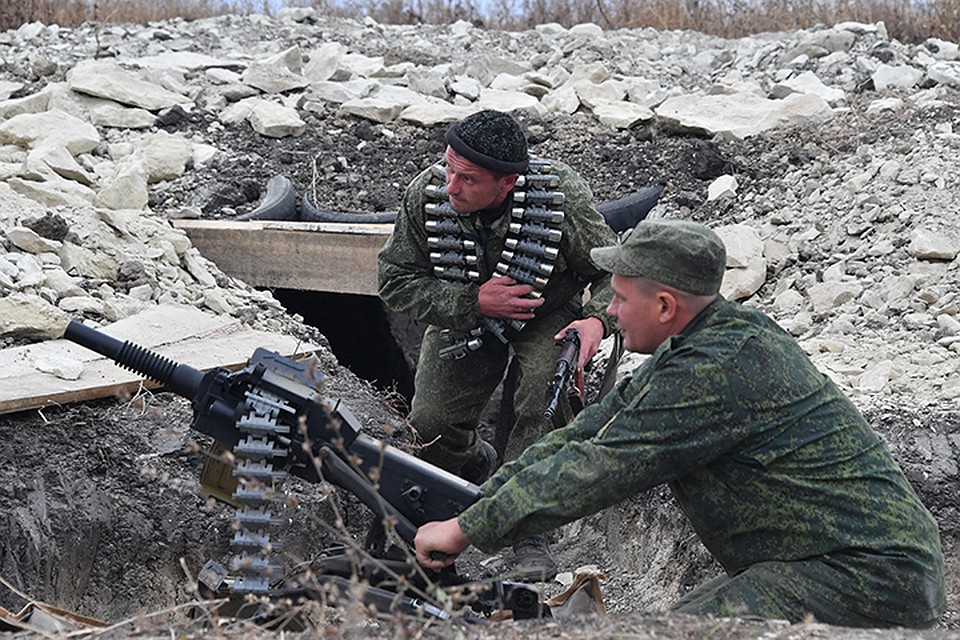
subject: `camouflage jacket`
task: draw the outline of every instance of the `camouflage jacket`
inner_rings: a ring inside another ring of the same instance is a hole
[[[487,229],[471,216],[458,218],[464,237],[476,241],[479,261],[480,283],[466,283],[443,280],[434,275],[427,240],[424,187],[432,181],[429,168],[415,178],[406,189],[391,236],[378,256],[378,284],[380,297],[392,309],[422,322],[456,330],[469,330],[481,324],[478,302],[479,285],[491,277],[500,258],[511,220],[509,212],[497,220]],[[541,317],[573,300],[579,302],[585,286],[590,285],[590,299],[584,306],[583,317],[596,317],[604,323],[605,336],[613,332],[614,322],[604,312],[611,299],[610,276],[592,264],[589,258],[590,248],[615,244],[616,236],[596,209],[591,191],[583,179],[569,167],[561,163],[552,163],[562,182],[556,190],[564,193],[562,236],[559,255],[543,293],[544,303],[535,313]]]
[[[764,314],[720,298],[699,314],[681,333],[668,339],[628,377],[620,382],[600,403],[583,410],[571,424],[548,434],[495,474],[482,488],[486,496],[459,515],[460,526],[472,544],[488,551],[599,511],[661,483],[667,483],[707,548],[731,575],[755,563],[772,560],[787,561],[854,549],[908,565],[907,574],[933,589],[942,588],[942,557],[936,523],[920,501],[883,442],[848,399],[809,360],[794,339]]]

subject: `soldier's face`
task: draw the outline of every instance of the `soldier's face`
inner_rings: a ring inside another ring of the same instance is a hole
[[[446,185],[451,207],[459,213],[467,214],[496,206],[502,203],[516,182],[517,173],[498,178],[490,171],[468,160],[448,147],[445,154],[446,164]]]
[[[625,349],[638,353],[647,354],[653,353],[663,340],[670,336],[665,330],[665,314],[668,310],[662,297],[662,291],[641,286],[636,279],[615,274],[611,278],[611,284],[614,294],[610,304],[606,310],[607,314],[617,319]]]

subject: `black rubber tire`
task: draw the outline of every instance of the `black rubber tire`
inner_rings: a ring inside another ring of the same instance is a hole
[[[317,208],[305,193],[301,200],[300,220],[308,222],[366,223],[394,223],[398,212],[356,213],[349,213]]]
[[[302,197],[299,213],[296,204],[296,194],[293,184],[287,177],[277,175],[268,181],[264,199],[254,211],[237,217],[237,220],[298,220],[310,222],[362,223],[395,223],[397,211],[371,213],[350,213],[317,208],[306,194]],[[601,202],[596,207],[608,224],[617,234],[631,228],[646,217],[656,204],[664,188],[660,185],[645,188],[616,200]]]
[[[267,182],[264,198],[255,210],[235,218],[242,221],[251,220],[296,220],[297,215],[296,204],[296,193],[292,182],[284,176],[276,175]]]
[[[617,234],[632,228],[639,222],[644,219],[656,204],[664,189],[663,186],[658,185],[645,188],[616,200],[598,203],[597,208],[608,224]]]

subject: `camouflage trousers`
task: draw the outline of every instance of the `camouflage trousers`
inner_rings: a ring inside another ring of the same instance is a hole
[[[918,582],[916,578],[905,579],[904,575],[917,576],[916,567],[907,567],[909,559],[861,553],[835,553],[823,557],[789,562],[764,562],[756,564],[733,576],[724,575],[707,582],[687,594],[672,606],[671,610],[679,613],[725,617],[750,615],[799,622],[811,616],[818,622],[849,627],[889,627],[898,626],[925,628],[935,623],[945,595],[936,576]]]
[[[483,346],[456,361],[438,358],[439,349],[447,344],[440,336],[440,327],[429,326],[423,338],[415,381],[415,390],[409,420],[423,448],[417,453],[422,459],[454,473],[480,449],[480,439],[477,430],[481,416],[494,391],[503,378],[511,355],[519,362],[520,374],[515,397],[516,420],[507,443],[504,459],[510,461],[554,426],[542,416],[547,397],[547,384],[553,376],[560,350],[553,337],[576,317],[572,308],[565,306],[530,322],[505,345],[492,335],[484,333]],[[563,397],[558,413],[561,422],[571,417],[569,404]]]

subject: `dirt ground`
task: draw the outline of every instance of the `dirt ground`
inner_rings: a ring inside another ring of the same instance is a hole
[[[123,636],[204,636],[201,624],[187,615],[196,573],[209,558],[223,562],[228,555],[232,510],[200,495],[197,480],[207,444],[189,429],[190,409],[186,402],[165,392],[0,416],[0,510],[0,576],[20,593],[0,588],[0,606],[15,610],[32,598],[108,621],[138,620],[111,633]],[[611,617],[579,623],[517,623],[485,628],[414,624],[407,620],[371,621],[349,610],[321,615],[313,637],[476,637],[791,638],[960,638],[960,565],[958,559],[957,455],[960,417],[955,405],[913,406],[906,397],[903,402],[864,409],[939,522],[948,561],[949,611],[931,633],[840,630],[813,624],[790,625],[752,620],[708,621],[660,616],[670,601],[718,571],[664,490],[658,489],[558,532],[553,546],[564,569],[595,563],[607,576],[602,592]],[[269,177],[283,173],[324,208],[355,212],[393,210],[407,181],[443,151],[442,131],[396,126],[391,138],[378,133],[366,122],[334,115],[308,115],[308,133],[300,137],[266,140],[244,125],[209,130],[201,114],[169,118],[168,131],[200,132],[236,152],[213,167],[193,172],[152,195],[151,209],[172,214],[185,206],[199,206],[205,217],[228,217],[253,211]],[[734,169],[748,191],[775,184],[798,156],[795,151],[812,136],[822,136],[842,152],[849,135],[841,130],[793,130],[745,142],[719,142],[643,129],[614,131],[575,115],[561,123],[524,119],[534,153],[570,162],[586,177],[600,200],[614,199],[654,183],[666,186],[665,198],[695,219],[737,221],[733,203],[704,203],[701,196],[712,179]],[[290,565],[308,561],[344,535],[331,524],[340,514],[347,535],[359,540],[367,525],[366,514],[344,495],[291,481],[287,488],[296,498],[283,538]],[[402,428],[397,414],[383,400],[385,394],[328,360],[327,393],[341,397],[373,434]],[[466,556],[461,569],[479,577],[494,573],[509,557]],[[263,630],[238,628],[221,633],[259,635]],[[907,130],[911,122],[890,122]]]

